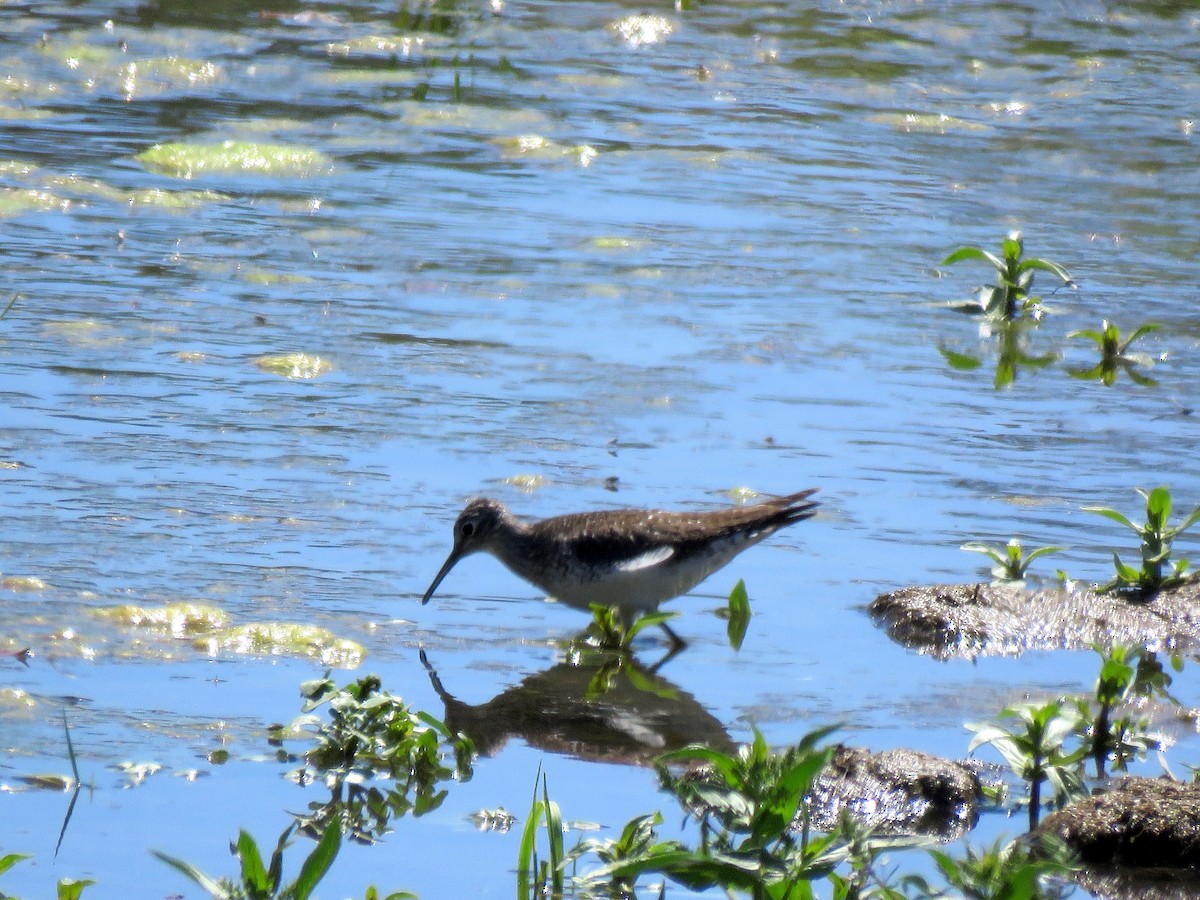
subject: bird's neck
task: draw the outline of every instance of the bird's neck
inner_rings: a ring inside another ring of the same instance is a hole
[[[537,540],[530,526],[512,516],[507,516],[496,525],[487,549],[512,572],[536,585],[544,587],[547,571],[556,568],[554,557],[554,545]]]

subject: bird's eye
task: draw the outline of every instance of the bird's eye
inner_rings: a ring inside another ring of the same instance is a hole
[[[476,525],[472,522],[465,522],[461,528],[461,535],[465,538],[470,538],[476,532]]]

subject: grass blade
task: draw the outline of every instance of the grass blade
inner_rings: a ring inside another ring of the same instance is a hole
[[[56,859],[60,849],[69,823],[72,817],[74,808],[78,798],[81,786],[76,757],[70,734],[65,710],[62,715],[64,730],[75,786],[74,790],[59,833],[54,853]]]
[[[537,797],[537,781],[541,774],[540,766],[535,780],[534,793],[530,811],[526,820],[518,850],[517,871],[517,900],[531,900],[533,885],[536,881],[536,871],[532,871],[536,865],[535,856],[536,834],[543,812],[542,803]]]
[[[553,897],[561,897],[564,889],[564,874],[563,870],[564,854],[564,833],[560,809],[557,803],[549,799],[546,774],[542,774],[544,814],[549,844],[549,859]]]

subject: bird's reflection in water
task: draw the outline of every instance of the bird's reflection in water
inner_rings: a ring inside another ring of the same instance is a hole
[[[533,747],[582,759],[648,766],[663,753],[697,743],[727,752],[736,746],[721,723],[690,695],[626,653],[593,652],[575,653],[571,657],[529,677],[485,703],[473,705],[458,700],[446,689],[423,648],[419,653],[434,688],[445,707],[444,722],[452,733],[462,732],[474,742],[480,755],[493,755],[511,738],[518,738]]]
[[[691,696],[625,652],[580,651],[578,641],[567,659],[527,678],[484,704],[471,705],[458,700],[446,689],[422,648],[420,657],[445,710],[444,721],[449,731],[469,736],[480,755],[493,755],[512,737],[533,747],[586,760],[649,766],[662,754],[698,744],[731,756],[739,751],[722,724]],[[882,834],[925,834],[945,841],[963,835],[976,821],[982,792],[977,775],[959,763],[901,749],[877,753],[838,745],[828,768],[819,775],[808,800],[813,821],[833,830],[843,812]],[[701,767],[694,777],[706,777]]]

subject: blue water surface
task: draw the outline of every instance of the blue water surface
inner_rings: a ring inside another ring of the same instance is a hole
[[[316,624],[365,646],[366,660],[340,682],[370,671],[417,709],[445,713],[417,648],[456,698],[480,705],[562,661],[557,643],[587,624],[482,556],[459,564],[428,607],[417,603],[449,548],[451,521],[469,496],[496,495],[528,518],[613,506],[719,507],[740,487],[775,495],[820,485],[821,515],[752,550],[671,607],[690,646],[659,673],[738,741],[756,727],[781,746],[829,723],[851,744],[964,756],[972,723],[1020,699],[1091,690],[1093,654],[1052,652],[944,663],[892,643],[864,611],[875,595],[907,584],[987,579],[984,557],[959,551],[966,540],[1064,546],[1036,571],[1107,580],[1113,548],[1135,558],[1136,538],[1079,507],[1099,503],[1138,513],[1137,489],[1169,484],[1180,510],[1200,503],[1194,407],[1198,378],[1197,15],[1173,4],[848,2],[687,4],[647,12],[643,3],[497,2],[435,4],[21,4],[0,6],[0,307],[18,295],[0,327],[0,574],[0,650],[34,649],[28,666],[0,655],[2,685],[32,698],[3,706],[1,851],[33,854],[0,879],[6,894],[47,897],[60,877],[96,879],[86,897],[199,895],[148,850],[175,854],[216,875],[234,872],[227,844],[244,827],[266,848],[315,794],[288,782],[265,730],[300,713],[299,683],[326,671],[320,660],[207,652],[97,622],[96,608],[202,600],[238,622]],[[319,895],[360,897],[370,883],[429,896],[509,896],[519,833],[477,833],[467,816],[502,806],[523,819],[540,769],[567,819],[598,824],[612,837],[631,816],[663,808],[671,837],[680,817],[650,770],[513,736],[426,817],[401,819],[381,847],[346,846]],[[1066,265],[1078,288],[1038,275],[1047,308],[1028,350],[1054,359],[996,390],[996,338],[947,307],[993,277],[981,264],[939,265],[965,243],[993,249],[1017,229],[1028,253]],[[196,173],[188,179],[149,170],[136,156],[158,143],[252,141],[319,150],[325,161],[305,173]],[[1160,323],[1140,344],[1157,386],[1076,380],[1068,370],[1093,366],[1096,350],[1070,331]],[[61,724],[66,713],[84,786],[58,856],[54,852],[69,795],[21,789],[20,775],[70,772]],[[716,611],[741,578],[755,612],[741,652],[731,650]],[[258,366],[260,356],[296,352],[333,364],[320,378],[287,378]],[[973,840],[1020,833],[1021,821],[987,816]],[[114,766],[151,761],[164,768],[134,787]],[[1176,724],[1175,771],[1195,759],[1195,739]],[[978,370],[951,369],[940,349],[978,356]],[[1185,705],[1195,701],[1186,667],[1173,688]],[[637,653],[650,666],[664,648],[648,636]],[[187,204],[147,202],[156,188]]]

